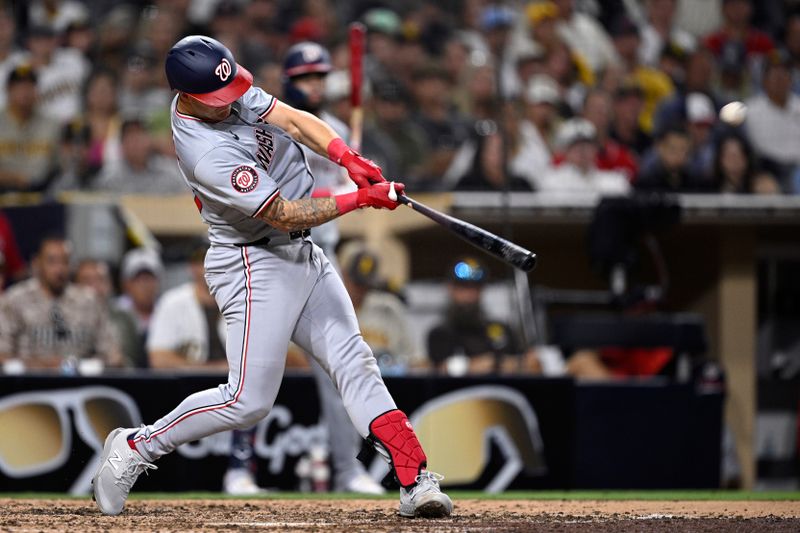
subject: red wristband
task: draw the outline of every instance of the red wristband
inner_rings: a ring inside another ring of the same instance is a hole
[[[327,148],[327,151],[329,159],[337,163],[340,163],[343,155],[351,149],[346,145],[346,144],[341,138],[337,137],[330,142]]]
[[[344,194],[333,196],[336,201],[337,208],[340,214],[344,214],[354,210],[359,207],[358,203],[358,191],[353,192]]]

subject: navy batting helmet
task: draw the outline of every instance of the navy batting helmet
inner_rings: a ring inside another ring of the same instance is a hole
[[[293,84],[292,80],[300,76],[311,74],[319,74],[324,75],[332,70],[332,64],[329,52],[322,46],[313,42],[302,42],[292,46],[287,52],[284,60],[283,71],[284,99],[292,105],[304,109],[310,106],[306,95]]]
[[[253,76],[248,70],[236,63],[231,52],[220,42],[212,38],[204,36],[188,36],[177,42],[167,54],[165,66],[167,78],[171,88],[187,94],[204,104],[214,107],[222,107],[235,101],[252,86]]]

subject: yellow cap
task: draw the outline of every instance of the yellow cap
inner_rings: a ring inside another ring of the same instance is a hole
[[[526,7],[526,14],[530,23],[532,24],[536,24],[546,19],[553,19],[557,18],[559,14],[559,10],[557,5],[550,1],[546,1],[542,2],[533,2]]]

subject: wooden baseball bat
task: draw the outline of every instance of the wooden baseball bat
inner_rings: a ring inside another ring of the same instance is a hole
[[[365,44],[366,27],[362,23],[355,22],[350,25],[349,34],[350,62],[351,96],[351,103],[352,107],[350,123],[350,135],[349,144],[356,152],[360,151],[361,147],[363,124],[363,110],[362,103],[363,81],[363,59]]]
[[[436,210],[405,195],[398,195],[397,201],[408,206],[439,224],[474,246],[523,271],[530,272],[536,267],[537,257],[535,253],[488,231],[469,223]]]

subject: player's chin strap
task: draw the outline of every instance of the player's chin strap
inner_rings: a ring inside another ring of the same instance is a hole
[[[369,425],[370,435],[366,438],[385,459],[390,463],[399,482],[405,488],[413,487],[416,483],[417,476],[427,467],[427,459],[419,441],[407,417],[402,411],[396,409],[387,412],[375,418]]]

